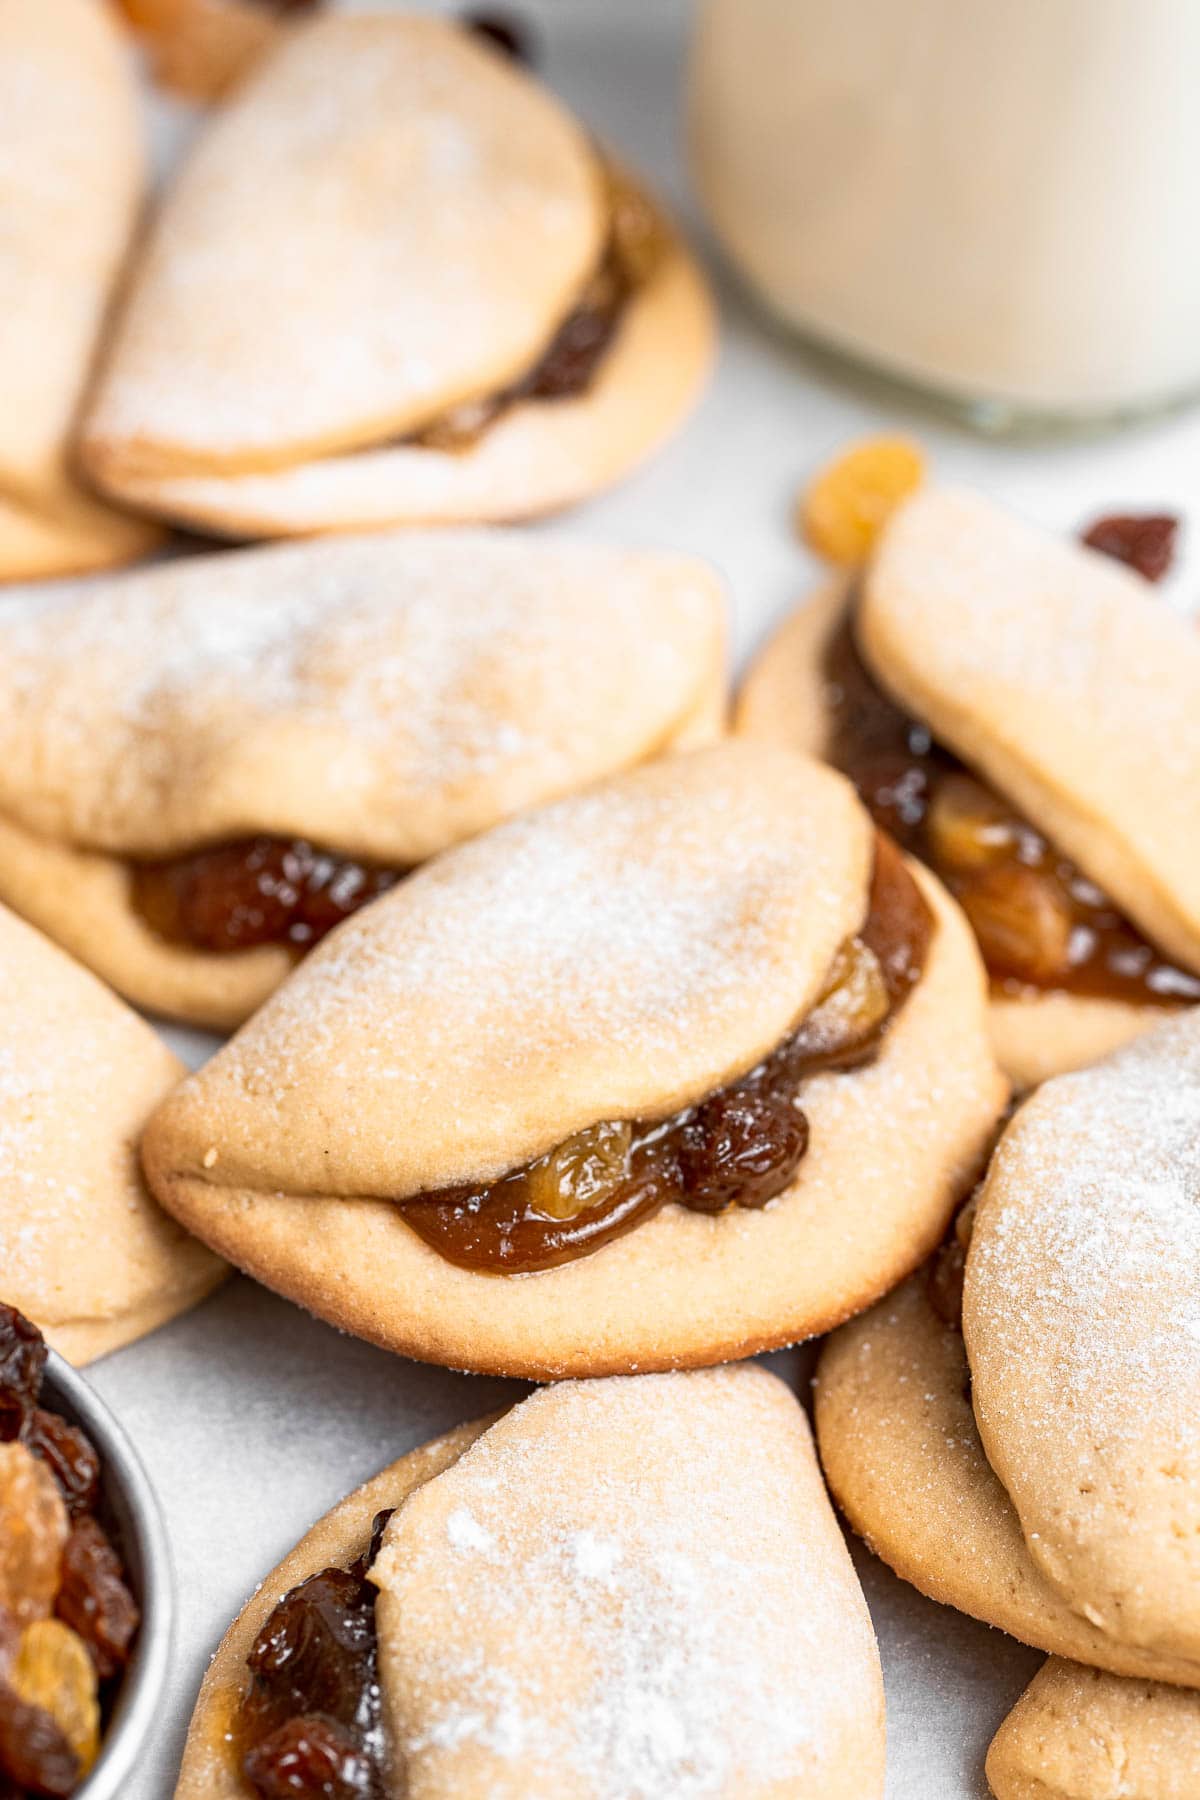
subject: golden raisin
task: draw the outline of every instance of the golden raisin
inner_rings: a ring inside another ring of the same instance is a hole
[[[586,1209],[602,1202],[628,1178],[633,1131],[629,1121],[606,1121],[580,1131],[532,1164],[523,1177],[527,1188],[527,1204],[541,1216],[567,1221]]]
[[[935,867],[963,873],[988,867],[1017,856],[1021,832],[1020,824],[1005,803],[993,792],[966,774],[950,774],[937,784],[929,804],[926,821],[930,856]]]
[[[818,556],[841,566],[855,568],[866,562],[884,526],[897,505],[920,487],[926,470],[923,453],[915,443],[902,437],[881,437],[855,445],[824,467],[800,498],[797,511],[798,527],[805,541]]]
[[[79,1761],[81,1774],[86,1774],[96,1759],[99,1747],[100,1713],[96,1671],[85,1644],[74,1631],[57,1619],[41,1619],[25,1628],[7,1681],[11,1689],[28,1705],[39,1707],[55,1721]]]
[[[21,1442],[0,1444],[0,1606],[22,1626],[51,1613],[60,1584],[62,1555],[69,1529],[68,1510],[50,1469]]]

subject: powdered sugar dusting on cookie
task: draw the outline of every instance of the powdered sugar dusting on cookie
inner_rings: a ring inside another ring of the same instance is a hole
[[[418,1800],[453,1794],[462,1779],[492,1793],[588,1797],[592,1800],[696,1800],[773,1791],[773,1782],[820,1786],[866,1746],[867,1761],[878,1755],[878,1680],[869,1623],[816,1475],[801,1414],[788,1393],[755,1370],[567,1385],[536,1395],[481,1438],[453,1469],[413,1497],[391,1523],[374,1576],[380,1584],[381,1673],[409,1792]],[[498,1554],[462,1546],[450,1529],[465,1504],[490,1535]]]
[[[866,821],[840,777],[783,752],[732,744],[653,765],[520,818],[436,860],[326,940],[191,1088],[199,1102],[215,1079],[227,1100],[260,1114],[251,1186],[265,1186],[270,1168],[306,1150],[290,1131],[275,1144],[274,1130],[305,1095],[333,1121],[308,1169],[286,1185],[354,1193],[367,1162],[376,1170],[366,1190],[400,1195],[424,1184],[416,1174],[437,1156],[441,1186],[456,1175],[498,1173],[601,1117],[661,1116],[748,1067],[776,1043],[815,999],[840,943],[858,927],[865,910],[871,839]],[[224,1160],[210,1179],[229,1179]],[[544,1140],[527,1152],[527,1134]]]
[[[205,470],[213,459],[250,468],[304,460],[316,450],[383,442],[424,422],[448,405],[495,389],[531,365],[574,299],[599,253],[605,222],[596,158],[583,131],[542,87],[449,21],[393,14],[319,19],[288,36],[209,126],[179,173],[145,249],[85,433],[101,458]]]
[[[200,1288],[216,1277],[216,1261],[155,1206],[141,1180],[136,1151],[137,1135],[150,1111],[177,1079],[178,1066],[147,1025],[35,932],[0,908],[0,1291],[56,1338],[55,1327],[112,1319],[165,1300],[173,1289]]]
[[[1200,773],[1200,636],[1138,577],[1099,554],[1050,536],[971,493],[931,490],[908,503],[891,526],[867,581],[860,625],[867,652],[881,679],[953,749],[1010,797],[1117,902],[1151,939],[1191,966],[1200,959],[1200,851],[1194,797]]]
[[[1001,1142],[985,1187],[968,1261],[964,1324],[975,1380],[976,1408],[990,1457],[1017,1507],[1032,1553],[1092,1617],[1122,1637],[1162,1628],[1162,1614],[1192,1615],[1200,1628],[1200,1551],[1200,1220],[1200,1015],[1191,1010],[1147,1034],[1094,1068],[1047,1083],[1023,1108]],[[1153,1597],[1154,1581],[1165,1570],[1173,1592],[1165,1602]]]
[[[604,550],[477,532],[384,535],[186,560],[92,588],[64,610],[37,605],[0,621],[0,806],[36,830],[101,849],[154,852],[245,829],[299,831],[337,847],[412,861],[512,810],[637,759],[671,736],[716,674],[722,640],[717,578],[692,559]]]

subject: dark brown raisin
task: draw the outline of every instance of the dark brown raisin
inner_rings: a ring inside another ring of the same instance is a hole
[[[1126,565],[1152,583],[1161,580],[1172,566],[1180,520],[1172,515],[1159,514],[1139,515],[1113,514],[1101,517],[1079,535],[1085,545]]]
[[[10,1441],[20,1435],[37,1402],[47,1358],[46,1345],[38,1328],[14,1307],[0,1302],[0,1441]]]
[[[98,1501],[100,1468],[98,1455],[86,1435],[59,1415],[38,1407],[31,1414],[21,1438],[28,1448],[45,1461],[53,1473],[73,1519],[92,1511]]]
[[[109,1679],[125,1666],[139,1621],[138,1606],[125,1581],[122,1562],[98,1521],[88,1514],[75,1520],[63,1552],[61,1584],[55,1609],[59,1618],[77,1632],[88,1648],[101,1680]]]
[[[131,865],[134,903],[157,935],[219,954],[271,943],[283,943],[307,949],[354,912],[396,884],[404,871],[360,862],[323,851],[304,840],[261,836],[224,843],[174,858]]]
[[[254,1680],[243,1711],[248,1737],[256,1742],[295,1716],[319,1713],[351,1731],[360,1725],[375,1677],[374,1590],[354,1571],[330,1568],[309,1578],[285,1595],[267,1620],[247,1659]]]
[[[15,1785],[18,1792],[60,1800],[72,1794],[80,1779],[79,1761],[61,1728],[53,1718],[41,1708],[27,1703],[4,1684],[0,1684],[0,1778],[7,1776]]]
[[[263,1800],[361,1800],[373,1800],[379,1789],[371,1764],[350,1735],[332,1721],[319,1715],[293,1717],[245,1755],[242,1772]]]
[[[808,1122],[789,1094],[747,1084],[724,1090],[702,1105],[680,1130],[679,1161],[685,1185],[685,1203],[693,1210],[716,1213],[733,1203],[750,1208],[761,1207],[788,1187],[808,1146]]]
[[[482,37],[515,61],[530,66],[534,59],[530,31],[510,13],[482,10],[466,12],[464,22],[470,30]]]

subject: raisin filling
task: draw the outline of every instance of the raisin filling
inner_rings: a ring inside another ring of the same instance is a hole
[[[859,936],[842,946],[819,1003],[792,1034],[745,1076],[663,1121],[603,1121],[572,1136],[548,1153],[486,1187],[460,1186],[420,1194],[401,1203],[403,1220],[429,1245],[457,1265],[497,1274],[549,1269],[594,1251],[672,1202],[712,1215],[732,1206],[759,1209],[788,1188],[808,1147],[810,1127],[796,1099],[805,1078],[822,1070],[855,1068],[874,1058],[887,1027],[923,970],[933,929],[933,917],[894,844],[878,837],[868,916]]]
[[[133,1647],[140,1615],[121,1556],[102,1521],[101,1462],[85,1431],[40,1403],[47,1350],[39,1329],[13,1307],[0,1302],[0,1569],[0,1794],[7,1800],[71,1796],[86,1777],[99,1752],[101,1735]]]
[[[327,1567],[290,1590],[270,1613],[246,1660],[250,1679],[241,1704],[237,1728],[243,1774],[252,1789],[265,1800],[284,1800],[288,1796],[311,1796],[326,1800],[384,1800],[385,1753],[381,1695],[378,1681],[375,1590],[368,1579],[390,1512],[375,1517],[368,1549],[349,1569]]]
[[[966,912],[996,991],[1061,990],[1077,995],[1166,1007],[1200,1000],[1200,977],[1164,959],[1093,882],[1024,818],[933,739],[928,729],[906,716],[879,690],[858,653],[849,616],[829,644],[824,671],[831,726],[825,754],[853,782],[876,823],[935,871]]]
[[[363,906],[394,886],[407,871],[361,862],[321,850],[305,840],[261,835],[209,847],[173,858],[131,864],[132,899],[136,909],[153,932],[166,941],[209,952],[224,953],[277,943],[303,952]]]
[[[521,401],[554,401],[575,399],[589,390],[618,332],[624,310],[637,289],[649,279],[662,254],[663,230],[652,204],[609,169],[610,228],[601,259],[576,302],[534,365],[521,377],[503,389],[448,409],[402,441],[413,446],[452,452],[468,450],[496,420]]]

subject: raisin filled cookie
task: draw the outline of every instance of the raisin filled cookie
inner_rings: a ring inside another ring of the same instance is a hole
[[[716,1800],[878,1800],[884,1785],[883,1695],[878,1655],[865,1603],[820,1480],[805,1417],[787,1387],[763,1370],[744,1368],[561,1385],[409,1453],[326,1515],[255,1593],[223,1641],[200,1689],[175,1800],[242,1800],[284,1792],[281,1769],[348,1769],[346,1792],[425,1800],[593,1800],[701,1793]]]
[[[194,1304],[222,1278],[223,1265],[156,1207],[143,1182],[137,1160],[136,1139],[148,1114],[179,1081],[184,1068],[154,1033],[89,974],[28,926],[0,907],[0,1282],[5,1300],[36,1321],[50,1343],[73,1362],[85,1362],[138,1338]]]
[[[1200,1693],[1159,1683],[1131,1680],[1051,1657],[1035,1677],[993,1739],[985,1764],[989,1785],[999,1800],[1189,1800],[1195,1795],[1200,1764]]]
[[[716,576],[693,559],[527,540],[517,535],[408,533],[259,549],[161,564],[0,624],[0,895],[140,1005],[208,1026],[232,1026],[251,1013],[322,934],[434,853],[515,811],[679,745],[706,740],[720,730],[724,682],[724,599]]]
[[[999,1059],[1020,1086],[1087,1063],[1200,995],[1200,844],[1194,795],[1200,768],[1200,638],[1140,578],[1097,553],[1039,532],[970,494],[933,491],[909,501],[894,518],[856,593],[835,583],[788,621],[752,671],[739,705],[739,731],[823,754],[854,779],[876,819],[939,873],[972,921],[992,980],[992,1023]]]
[[[119,36],[102,0],[0,0],[0,118],[3,122],[5,167],[0,173],[0,449],[0,581],[83,571],[131,559],[150,546],[158,533],[95,502],[72,478],[68,454],[75,418],[141,199],[145,165],[133,81],[122,57]]]
[[[967,1242],[960,1328],[942,1259],[931,1282],[917,1278],[831,1340],[820,1365],[817,1417],[823,1460],[833,1490],[853,1524],[899,1573],[924,1591],[1055,1654],[1126,1676],[1200,1687],[1200,1151],[1200,1014],[1192,1011],[1161,1025],[1087,1070],[1053,1079],[1024,1103],[1002,1137],[980,1194]]]
[[[251,1274],[339,1325],[403,1353],[456,1366],[547,1378],[710,1363],[825,1330],[893,1285],[929,1251],[974,1172],[1005,1095],[987,1045],[982,970],[963,919],[936,883],[875,835],[848,782],[791,752],[733,744],[664,760],[518,819],[438,859],[331,936],[229,1045],[157,1113],[144,1139],[145,1168],[166,1207]]]
[[[698,269],[667,220],[633,182],[603,160],[585,132],[533,78],[484,38],[448,21],[398,14],[320,18],[287,32],[212,122],[174,185],[139,263],[84,432],[84,460],[110,495],[203,529],[242,536],[306,533],[380,524],[513,519],[567,506],[616,479],[667,435],[691,405],[711,359],[712,307]]]

